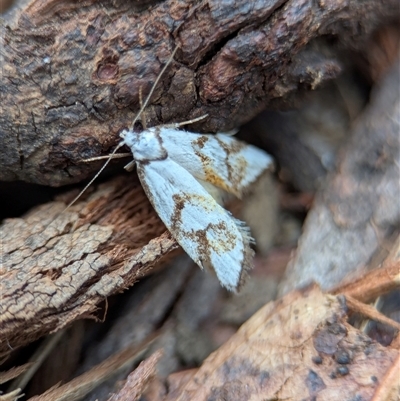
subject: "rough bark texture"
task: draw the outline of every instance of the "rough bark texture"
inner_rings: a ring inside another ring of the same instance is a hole
[[[139,184],[134,182],[132,175],[118,178],[101,186],[85,201],[80,202],[66,212],[60,213],[66,207],[64,202],[45,204],[33,210],[24,218],[6,220],[0,230],[2,261],[0,272],[0,355],[34,340],[44,334],[58,330],[77,319],[95,314],[98,304],[112,294],[126,289],[148,272],[161,257],[176,248],[176,242],[166,233],[161,235],[165,229],[150,205]]]
[[[0,123],[1,129],[0,180],[22,180],[54,186],[80,181],[98,167],[80,163],[82,159],[106,153],[117,143],[117,133],[128,125],[138,108],[140,87],[145,95],[176,45],[181,48],[155,94],[147,117],[154,123],[184,120],[207,113],[209,117],[201,126],[201,130],[213,132],[226,130],[244,123],[268,105],[291,104],[301,89],[311,89],[338,75],[342,67],[336,56],[306,49],[312,39],[326,36],[350,48],[359,47],[379,23],[395,17],[398,12],[398,0],[354,2],[333,0],[314,2],[308,0],[206,1],[167,1],[148,7],[145,3],[114,1],[97,2],[88,0],[83,2],[35,0],[24,4],[21,9],[5,16],[0,35],[2,40],[1,61],[2,66]]]

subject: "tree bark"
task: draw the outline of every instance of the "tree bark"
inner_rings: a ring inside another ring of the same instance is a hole
[[[61,212],[76,193],[70,193],[57,201],[41,205],[22,218],[6,220],[0,228],[0,236],[2,263],[0,271],[0,356],[43,335],[60,329],[77,319],[96,315],[97,305],[111,295],[127,288],[150,271],[159,260],[178,246],[170,236],[150,205],[141,187],[131,174],[116,178],[94,189],[93,193],[67,211]]]
[[[1,26],[2,60],[0,127],[1,131],[0,180],[21,180],[54,186],[80,181],[96,170],[97,166],[80,163],[83,159],[107,153],[118,141],[118,133],[129,124],[138,109],[140,89],[146,94],[177,44],[180,49],[153,98],[146,117],[151,123],[176,122],[207,114],[208,118],[191,129],[211,132],[226,131],[247,121],[264,108],[292,104],[302,90],[312,89],[337,76],[341,70],[341,63],[334,51],[328,55],[325,50],[308,50],[309,43],[321,37],[327,37],[347,48],[360,48],[378,24],[398,15],[398,0],[353,2],[293,0],[221,1],[166,1],[147,7],[146,2],[94,1],[89,0],[82,2],[33,0],[7,14]]]

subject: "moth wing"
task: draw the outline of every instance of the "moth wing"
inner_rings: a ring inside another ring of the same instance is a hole
[[[189,256],[201,267],[212,267],[223,287],[235,291],[240,287],[247,271],[251,268],[253,255],[253,251],[250,246],[252,240],[248,228],[241,222],[232,217],[230,213],[223,209],[190,173],[169,157],[163,160],[144,163],[137,163],[137,171],[143,187],[149,199],[159,216],[173,236]]]
[[[240,141],[230,135],[222,134],[198,134],[160,127],[160,137],[169,157],[181,166],[196,178],[210,183],[228,192],[240,197],[245,191],[262,173],[273,165],[272,159],[266,152],[253,146]]]

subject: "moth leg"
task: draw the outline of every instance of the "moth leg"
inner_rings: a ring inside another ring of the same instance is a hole
[[[124,169],[129,172],[133,171],[133,170],[135,166],[135,160],[133,160],[125,166]]]

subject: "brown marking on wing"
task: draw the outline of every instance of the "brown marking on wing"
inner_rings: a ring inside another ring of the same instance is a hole
[[[224,143],[216,138],[220,146],[225,152],[225,163],[228,173],[228,181],[225,180],[216,170],[211,167],[212,161],[210,157],[206,155],[198,149],[202,149],[204,145],[209,139],[207,136],[201,135],[197,139],[192,141],[194,152],[201,162],[205,176],[204,180],[215,186],[234,194],[235,196],[240,197],[242,192],[238,190],[241,181],[240,177],[243,177],[244,174],[248,165],[246,161],[243,157],[237,161],[233,167],[230,160],[230,156],[241,151],[246,145],[240,142],[235,142],[233,147],[229,147]]]
[[[205,211],[215,209],[216,205],[211,204],[202,196],[190,194],[174,194],[173,198],[175,205],[171,220],[170,227],[171,233],[179,243],[179,239],[173,233],[179,233],[177,236],[190,238],[197,246],[197,253],[199,256],[199,260],[194,260],[201,268],[205,267],[211,270],[215,270],[211,262],[211,251],[221,255],[234,249],[238,240],[242,241],[244,250],[240,277],[236,290],[239,290],[245,281],[248,272],[252,267],[252,263],[254,252],[250,245],[252,240],[248,233],[241,226],[237,224],[236,225],[241,235],[239,238],[228,231],[228,228],[224,222],[210,223],[203,229],[188,231],[184,229],[184,223],[182,220],[182,212],[187,202],[194,208],[196,205],[196,201],[201,204]],[[144,190],[151,203],[154,205],[154,200],[153,195],[146,183],[140,163],[137,163],[137,172],[142,184]],[[217,240],[211,241],[207,237],[207,232],[211,230],[217,231],[220,237],[224,238],[223,242]]]
[[[209,139],[208,137],[204,135],[200,135],[198,138],[198,139],[193,140],[192,143],[193,145],[197,145],[201,150],[203,148],[205,144]]]
[[[245,282],[249,272],[253,266],[254,250],[251,248],[250,243],[252,239],[249,237],[238,227],[239,231],[241,234],[241,238],[237,238],[237,236],[230,234],[224,222],[221,222],[217,224],[210,223],[204,230],[199,230],[186,234],[190,239],[198,244],[197,252],[199,256],[200,260],[195,262],[201,267],[206,267],[207,269],[215,272],[215,268],[212,264],[211,259],[211,251],[220,254],[231,251],[235,246],[238,240],[241,240],[243,244],[243,259],[241,263],[241,270],[237,286],[236,286],[235,290],[239,290]],[[210,241],[207,237],[207,231],[217,229],[220,231],[225,231],[225,238],[224,242],[216,241]]]
[[[211,161],[209,157],[200,152],[196,150],[194,152],[198,157],[201,161],[203,168],[205,176],[205,181],[206,181],[216,186],[225,190],[229,190],[231,187],[214,169],[210,167]]]
[[[237,158],[234,164],[231,162],[231,158],[235,155],[239,153],[248,145],[242,142],[237,140],[231,143],[229,146],[217,137],[216,138],[221,148],[225,151],[225,164],[227,168],[228,174],[228,180],[231,184],[235,192],[240,194],[239,188],[243,177],[244,176],[248,166],[247,160],[243,157]]]
[[[175,205],[171,220],[171,228],[172,230],[176,230],[181,229],[182,223],[182,212],[185,206],[185,202],[187,201],[186,197],[178,194],[174,195],[173,194],[173,198]]]
[[[182,219],[182,212],[185,207],[186,203],[196,207],[196,204],[200,204],[205,211],[211,211],[216,207],[208,201],[204,196],[193,194],[174,194],[172,197],[174,201],[175,205],[174,210],[172,214],[171,221],[171,230],[177,230],[184,231],[182,225],[183,224]]]

